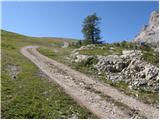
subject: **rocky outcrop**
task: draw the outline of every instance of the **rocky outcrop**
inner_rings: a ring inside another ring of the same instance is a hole
[[[153,46],[157,48],[158,48],[159,38],[159,12],[157,11],[153,11],[151,14],[150,18],[149,19],[148,25],[144,25],[141,30],[139,34],[133,39],[133,42],[144,42],[148,43]]]
[[[77,63],[88,60],[88,59],[93,58],[94,58],[94,56],[88,55],[83,55],[79,54],[80,49],[81,50],[94,49],[95,47],[95,45],[94,44],[90,44],[90,45],[80,47],[79,49],[74,49],[76,50],[72,51],[71,58],[72,58],[72,62],[76,62]]]
[[[159,89],[159,79],[158,77],[159,71],[158,67],[157,67],[146,62],[142,60],[141,59],[141,52],[139,51],[125,51],[124,50],[123,55],[119,56],[119,57],[114,55],[108,56],[99,57],[99,62],[95,65],[93,66],[100,72],[99,75],[101,72],[105,72],[106,76],[107,79],[113,81],[111,82],[123,81],[127,83],[127,84],[131,86],[131,88],[138,89],[142,89],[146,91],[158,91]]]
[[[98,75],[105,74],[106,78],[106,80],[111,80],[114,84],[114,82],[123,81],[128,84],[129,88],[134,89],[142,89],[146,91],[150,91],[154,92],[159,90],[159,81],[158,74],[159,76],[159,71],[158,67],[155,66],[142,60],[141,57],[142,54],[141,51],[136,50],[124,50],[120,56],[116,55],[101,56],[97,55],[96,58],[99,61],[93,66],[97,71],[97,73]],[[83,55],[79,54],[79,49],[76,49],[72,54],[73,57],[74,55],[74,59],[72,56],[74,62],[79,62],[87,60],[90,58],[92,58],[96,56]],[[80,50],[83,48],[84,50],[83,46]]]

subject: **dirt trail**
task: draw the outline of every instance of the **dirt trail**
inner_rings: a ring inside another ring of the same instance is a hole
[[[120,118],[118,119],[125,118],[154,118],[158,118],[159,113],[158,109],[151,106],[143,103],[118,91],[117,89],[113,88],[110,86],[88,77],[87,76],[68,67],[39,53],[36,49],[39,46],[26,46],[21,49],[21,53],[29,59],[47,75],[55,82],[61,86],[65,91],[68,94],[76,101],[83,106],[84,106],[100,118],[108,118],[113,119]]]

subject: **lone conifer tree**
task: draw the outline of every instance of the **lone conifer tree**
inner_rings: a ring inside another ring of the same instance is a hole
[[[93,14],[86,17],[83,23],[82,33],[84,34],[85,42],[89,44],[92,43],[92,44],[99,43],[100,38],[101,40],[100,33],[101,32],[99,27],[100,26],[98,26],[100,22],[99,23],[100,19],[101,18],[97,17],[96,13]]]

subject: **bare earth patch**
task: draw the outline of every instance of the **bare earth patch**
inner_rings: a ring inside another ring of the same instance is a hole
[[[6,67],[6,70],[12,79],[15,80],[16,79],[18,74],[20,71],[20,66],[12,64],[8,64]]]

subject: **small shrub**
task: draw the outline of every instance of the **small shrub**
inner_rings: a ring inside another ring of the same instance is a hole
[[[88,59],[81,62],[80,65],[90,67],[92,65],[97,63],[98,61],[98,59],[96,58],[88,58]]]
[[[15,47],[14,46],[10,44],[2,43],[2,47],[8,49],[15,49]]]

